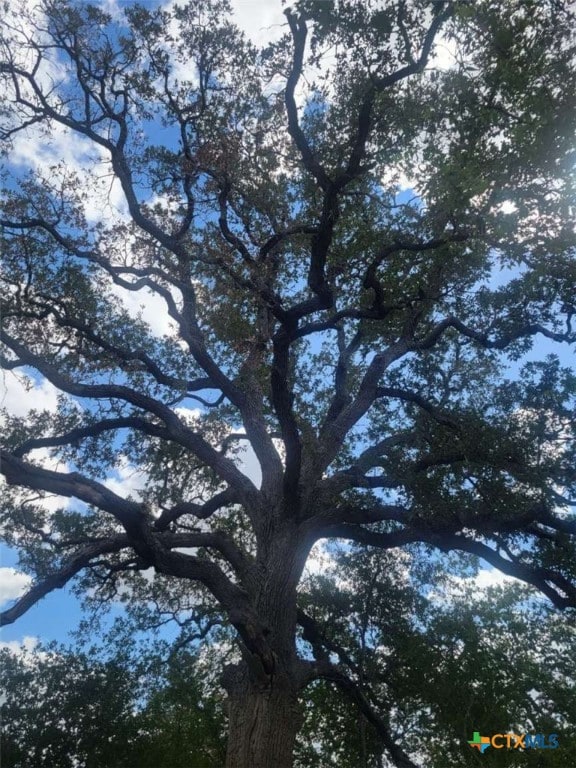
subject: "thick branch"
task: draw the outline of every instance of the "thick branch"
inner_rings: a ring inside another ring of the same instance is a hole
[[[375,355],[366,372],[360,384],[356,396],[350,404],[345,407],[333,421],[324,423],[321,433],[325,447],[323,459],[325,468],[329,465],[339,451],[343,441],[350,430],[369,409],[377,397],[380,379],[389,366],[403,356],[409,348],[409,343],[407,339],[400,339],[385,350]]]
[[[32,353],[24,346],[5,332],[1,330],[0,338],[18,357],[22,365],[29,365],[35,368],[61,391],[77,397],[95,399],[120,400],[131,404],[161,419],[165,424],[169,438],[188,448],[217,472],[224,481],[235,487],[242,496],[254,505],[257,501],[258,492],[252,482],[236,467],[232,461],[224,457],[199,435],[185,425],[172,410],[161,402],[124,385],[102,384],[91,385],[74,382],[62,375],[55,366]]]
[[[139,417],[124,417],[126,418],[105,419],[88,425],[77,427],[63,434],[36,438],[29,438],[12,450],[12,456],[22,458],[26,453],[41,448],[52,447],[75,444],[86,438],[95,437],[108,432],[124,429],[133,429],[152,436],[166,438],[169,433],[158,425]]]
[[[434,8],[435,16],[426,33],[419,57],[397,71],[381,77],[373,76],[372,80],[379,90],[384,90],[414,74],[423,71],[427,64],[436,38],[442,26],[450,17],[454,11],[453,4],[441,1],[434,3]],[[402,23],[400,26],[402,31]]]
[[[297,503],[302,457],[302,446],[299,429],[293,410],[294,395],[290,387],[290,341],[288,333],[283,329],[274,337],[274,351],[270,376],[272,401],[280,429],[286,452],[286,468],[284,474],[284,493],[293,503]]]
[[[323,527],[327,525],[352,523],[357,524],[367,524],[388,521],[393,521],[405,524],[409,518],[410,509],[400,504],[388,504],[372,501],[365,506],[355,503],[348,503],[344,501],[333,505],[325,505],[320,512],[311,519],[310,523]],[[333,492],[332,486],[327,484],[323,490],[329,499]]]
[[[49,593],[64,586],[96,557],[118,551],[131,545],[127,536],[117,536],[112,538],[93,543],[83,548],[68,560],[64,564],[60,569],[33,586],[10,608],[0,613],[0,626],[11,624]]]
[[[298,110],[295,98],[295,90],[302,73],[307,34],[307,28],[305,20],[301,17],[297,17],[288,9],[286,15],[293,39],[294,49],[292,67],[287,81],[285,93],[285,101],[288,118],[288,130],[300,153],[306,168],[316,180],[322,189],[326,191],[331,187],[332,183],[326,172],[318,162],[299,123]]]
[[[376,394],[378,398],[385,397],[398,399],[405,402],[413,403],[423,410],[438,423],[454,430],[458,430],[458,424],[453,418],[418,393],[396,387],[379,387]]]
[[[165,548],[169,549],[184,548],[191,548],[196,549],[200,548],[213,549],[221,553],[234,570],[240,580],[250,583],[253,578],[253,562],[239,546],[234,542],[233,538],[222,531],[207,532],[197,531],[198,532],[158,533],[154,538]]]
[[[66,473],[45,469],[23,461],[4,449],[0,449],[0,472],[5,476],[7,483],[33,489],[40,490],[66,497],[72,497],[103,510],[114,516],[128,531],[135,532],[139,530],[143,509],[141,504],[125,499],[110,490],[102,484],[85,477],[78,472]]]
[[[502,350],[519,339],[540,334],[556,342],[572,343],[576,342],[576,334],[554,332],[537,323],[527,323],[512,331],[502,334],[496,338],[491,338],[488,334],[470,327],[455,317],[451,316],[441,321],[422,339],[413,341],[410,346],[410,350],[425,350],[433,347],[447,330],[451,328],[485,348]]]
[[[165,530],[174,522],[186,515],[192,515],[199,519],[206,519],[220,509],[238,502],[239,501],[237,493],[232,489],[226,489],[220,493],[216,494],[203,504],[191,502],[182,502],[164,510],[155,523],[155,527],[159,530]]]
[[[388,549],[409,543],[420,542],[429,544],[443,551],[458,551],[471,553],[481,558],[506,574],[532,585],[549,598],[556,607],[562,609],[576,606],[576,586],[562,575],[547,568],[542,568],[537,565],[531,566],[517,559],[511,560],[505,558],[486,544],[464,535],[451,531],[447,532],[433,531],[415,527],[405,528],[389,533],[382,533],[370,530],[359,525],[344,524],[327,526],[322,536],[330,535],[354,541],[379,548]]]

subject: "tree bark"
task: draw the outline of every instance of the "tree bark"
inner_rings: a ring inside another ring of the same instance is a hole
[[[295,739],[302,722],[298,699],[298,694],[291,675],[286,672],[269,676],[265,682],[258,683],[245,662],[225,670],[224,683],[229,695],[229,727],[226,768],[292,768]]]
[[[292,768],[295,739],[303,721],[299,705],[299,661],[295,643],[297,620],[297,596],[296,587],[309,549],[301,539],[294,525],[285,519],[274,531],[274,539],[262,537],[258,582],[254,589],[254,609],[264,630],[260,645],[269,649],[265,655],[250,650],[241,642],[244,657],[240,663],[226,667],[222,682],[228,694],[229,729],[226,768]]]

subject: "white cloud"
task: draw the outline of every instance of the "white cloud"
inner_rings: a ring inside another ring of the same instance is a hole
[[[444,37],[440,37],[435,46],[433,54],[430,58],[428,64],[428,68],[445,71],[453,68],[457,62],[458,52],[458,45],[456,39],[448,39]]]
[[[35,78],[45,94],[49,93],[57,83],[63,83],[66,79],[66,73],[49,48],[45,50],[42,57],[39,61],[37,52],[41,44],[49,45],[50,39],[46,32],[47,24],[46,16],[39,3],[30,4],[24,0],[19,1],[13,0],[3,4],[3,19],[6,25],[6,29],[12,30],[15,42],[6,51],[12,63],[21,70],[29,72],[35,69]],[[24,84],[20,87],[22,95],[27,96],[31,94],[31,87]]]
[[[51,453],[50,449],[46,448],[36,448],[38,449],[31,450],[28,455],[29,460],[35,464],[52,471],[69,472],[70,470],[70,466],[59,458]]]
[[[186,423],[189,424],[196,424],[202,416],[202,411],[198,408],[193,408],[182,406],[178,406],[173,408],[174,413]]]
[[[25,418],[31,410],[55,412],[57,407],[58,390],[49,382],[45,379],[37,380],[26,374],[9,371],[4,373],[0,390],[0,407],[4,408],[11,417]],[[25,458],[44,468],[56,471],[66,472],[71,470],[67,464],[51,454],[48,448],[32,450]],[[58,509],[66,508],[70,503],[70,499],[54,495],[46,495],[43,499],[34,491],[31,498],[29,493],[22,490],[20,503],[24,504],[26,499],[43,508],[52,514]],[[4,485],[4,478],[0,478],[0,484]],[[3,421],[0,417],[0,427]]]
[[[106,151],[89,140],[59,123],[53,122],[48,137],[41,127],[33,126],[18,133],[14,138],[10,159],[12,164],[33,171],[38,179],[45,179],[48,183],[68,189],[73,188],[77,194],[87,222],[91,225],[100,221],[113,222],[127,218],[128,206],[119,181],[113,177],[109,157]]]
[[[21,488],[19,498],[21,507],[28,503],[43,509],[50,515],[54,514],[57,510],[66,509],[71,505],[72,501],[70,498],[53,494],[44,493],[43,495],[35,491]],[[26,460],[45,469],[65,473],[71,471],[70,465],[53,455],[48,448],[33,449],[26,457]],[[45,525],[45,532],[49,531],[49,526]]]
[[[287,27],[287,22],[283,12],[283,8],[280,2],[262,2],[262,0],[232,0],[232,6],[236,22],[240,28],[255,45],[264,45],[281,37]]]
[[[116,472],[116,477],[109,477],[104,483],[111,491],[122,497],[130,496],[137,500],[141,500],[141,495],[146,486],[147,478],[147,473],[139,469],[123,457]]]
[[[55,411],[57,407],[57,401],[58,391],[51,383],[44,379],[36,380],[27,374],[8,371],[4,372],[0,388],[0,406],[6,409],[11,416],[24,417],[33,409]]]
[[[260,488],[262,480],[262,473],[259,461],[250,442],[247,440],[240,440],[237,446],[237,451],[232,458],[238,469],[250,479],[256,487]],[[273,438],[272,441],[283,465],[285,464],[285,447],[283,441],[278,438]],[[244,434],[246,430],[242,429],[238,432]]]
[[[518,581],[515,577],[510,576],[495,568],[484,568],[479,570],[476,576],[469,580],[467,580],[480,590],[485,590],[491,587],[504,586],[511,584]]]
[[[49,179],[56,178],[60,172],[81,172],[88,166],[102,160],[102,149],[96,146],[86,138],[75,134],[61,124],[53,122],[48,133],[42,126],[32,125],[14,135],[10,155],[10,163],[29,169]],[[13,3],[11,9],[9,3],[9,16],[13,15],[14,40],[10,50],[15,65],[26,71],[31,71],[37,63],[35,45],[41,42],[49,43],[49,37],[42,31],[47,25],[45,16],[38,6],[28,6],[24,14],[18,3]],[[58,101],[54,94],[69,78],[69,70],[50,50],[46,48],[35,72],[35,81],[44,94],[50,94],[49,98],[57,108]],[[36,99],[31,87],[22,77],[19,83],[20,93],[33,103]],[[6,94],[8,104],[11,95]]]
[[[316,576],[322,574],[333,573],[335,564],[334,558],[326,548],[326,540],[320,540],[314,544],[308,556],[302,577],[302,581],[312,576]]]
[[[158,337],[168,336],[172,338],[175,334],[174,322],[170,317],[164,299],[147,288],[136,291],[127,290],[113,283],[110,290],[121,302],[127,313],[134,319],[140,319],[148,325],[152,334]]]
[[[31,665],[36,659],[41,660],[45,660],[49,658],[46,652],[37,650],[39,643],[39,638],[34,636],[26,635],[18,640],[4,641],[0,641],[0,650],[7,650],[11,654],[18,657],[26,665]],[[6,701],[6,694],[3,690],[0,694],[0,706],[3,706]]]
[[[30,585],[32,581],[30,576],[11,567],[0,567],[0,604],[19,598],[27,589]]]
[[[94,222],[127,214],[127,205],[119,182],[112,182],[110,159],[106,150],[54,120],[48,130],[42,125],[31,125],[13,135],[9,161],[14,166],[32,170],[36,176],[57,183],[60,177],[65,188],[72,183],[76,191],[88,193],[81,199],[88,222]],[[12,2],[6,8],[6,19],[13,31],[9,54],[14,64],[22,70],[30,72],[35,68],[34,81],[56,110],[63,108],[58,96],[59,89],[68,82],[73,68],[50,47],[50,36],[44,31],[48,26],[46,17],[39,4]],[[20,94],[33,104],[38,98],[24,77],[19,79]],[[37,46],[43,42],[47,44],[38,62],[37,58]],[[114,14],[115,0],[107,0],[106,9]],[[7,106],[14,96],[6,92],[5,96]],[[71,175],[78,176],[70,183]]]
[[[262,474],[260,465],[253,448],[248,441],[243,441],[238,452],[233,459],[239,470],[253,482],[256,487],[260,487],[262,480]]]
[[[113,18],[121,22],[124,17],[122,8],[117,0],[101,0],[97,4],[100,9],[105,13],[109,14]]]
[[[513,213],[517,211],[517,205],[513,201],[509,200],[504,200],[496,209],[505,214]]]
[[[413,191],[416,195],[418,184],[417,179],[409,177],[399,166],[390,165],[386,169],[381,179],[381,183],[384,188],[387,189],[391,187],[395,187],[398,193],[409,191]]]
[[[486,597],[487,590],[494,587],[503,587],[508,586],[514,583],[523,583],[515,578],[504,573],[498,569],[489,567],[487,568],[480,568],[476,574],[470,577],[452,576],[448,577],[445,584],[429,592],[427,596],[430,601],[436,604],[443,604],[451,600],[456,597],[460,597],[465,593],[473,590],[475,598],[482,599]]]
[[[87,163],[99,158],[100,153],[95,153],[93,144],[87,139],[79,136],[66,127],[58,123],[53,123],[49,138],[39,129],[28,129],[17,134],[14,140],[10,159],[13,164],[21,165],[39,172],[45,172],[49,174],[55,164],[62,163],[68,170],[81,171]]]
[[[37,646],[39,641],[37,637],[25,635],[21,640],[17,640],[0,642],[0,648],[4,648],[9,650],[15,654],[21,654],[32,653]]]

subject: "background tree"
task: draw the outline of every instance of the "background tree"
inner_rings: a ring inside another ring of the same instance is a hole
[[[478,765],[478,753],[468,746],[468,736],[482,726],[484,735],[506,732],[557,733],[560,748],[548,751],[534,750],[516,751],[491,749],[482,755],[482,762],[492,766],[538,765],[559,767],[572,759],[576,706],[573,676],[574,630],[572,618],[560,615],[518,584],[480,588],[472,580],[448,573],[445,562],[426,562],[412,566],[415,550],[400,560],[391,553],[347,547],[334,554],[333,564],[321,575],[312,577],[306,597],[307,608],[324,632],[321,640],[351,677],[359,681],[368,701],[361,703],[361,711],[324,681],[317,683],[311,693],[297,753],[299,766],[325,768],[332,765],[344,768],[381,766],[386,757],[386,746],[374,724],[373,713],[391,713],[392,725],[423,765],[436,767]]]
[[[202,766],[208,768],[221,766],[225,757],[225,744],[221,713],[216,702],[203,696],[197,673],[197,658],[187,653],[181,653],[160,666],[154,656],[140,654],[136,661],[120,648],[117,656],[101,660],[93,652],[88,655],[62,648],[38,649],[17,655],[4,648],[0,653],[3,692],[2,761],[5,768],[112,768]]]
[[[240,655],[223,669],[229,715],[227,767],[291,766],[303,697],[318,680],[329,680],[361,708],[396,766],[414,766],[417,758],[391,711],[377,709],[363,675],[332,656],[330,634],[299,584],[313,543],[337,537],[384,553],[412,545],[426,559],[448,552],[477,557],[536,588],[559,610],[576,606],[574,551],[574,376],[556,356],[524,361],[536,336],[553,343],[575,343],[573,185],[575,86],[573,10],[559,2],[488,2],[299,3],[286,13],[286,34],[258,50],[231,24],[226,0],[210,0],[155,10],[133,5],[114,18],[93,6],[49,0],[31,10],[11,4],[2,23],[3,136],[17,166],[27,137],[43,135],[59,160],[8,180],[3,195],[3,366],[42,377],[62,393],[56,413],[38,410],[21,419],[7,413],[2,448],[4,535],[37,581],[1,618],[10,623],[52,590],[75,578],[77,587],[124,600],[137,614],[139,597],[177,619],[191,638],[206,638],[220,626],[234,629]],[[162,335],[130,308],[132,295],[168,318]],[[144,479],[137,495],[113,483],[115,470],[136,467]],[[237,450],[247,442],[258,462],[258,475],[242,472]],[[442,70],[433,61],[438,42],[453,49],[453,65]],[[64,498],[56,513],[42,501],[50,493]],[[397,187],[404,176],[413,196]]]
[[[136,734],[131,721],[131,682],[128,675],[116,665],[99,665],[80,655],[49,653],[31,653],[21,656],[2,649],[3,723],[2,760],[6,766],[22,768],[34,766],[58,766],[64,768],[80,765],[97,767],[107,765],[132,766],[130,748]]]
[[[143,731],[148,737],[141,740],[140,751],[132,755],[133,762],[144,767],[187,768],[195,765],[217,768],[224,764],[226,752],[225,727],[221,696],[211,694],[201,676],[206,664],[199,663],[198,654],[180,651],[177,655],[171,655],[167,664],[161,664],[155,675],[156,686],[148,686],[145,692],[147,699],[146,706],[142,713]]]

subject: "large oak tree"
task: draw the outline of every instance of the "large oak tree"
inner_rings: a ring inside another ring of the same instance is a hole
[[[50,384],[61,393],[56,411],[33,410],[24,418],[6,414],[2,451],[4,540],[23,551],[23,563],[36,578],[30,590],[1,616],[6,624],[68,581],[169,611],[197,640],[224,623],[234,630],[240,655],[222,671],[229,712],[228,768],[290,767],[303,699],[319,679],[330,681],[359,706],[395,766],[415,766],[384,702],[325,622],[298,590],[311,549],[320,540],[340,539],[375,552],[405,548],[407,561],[478,558],[530,585],[561,611],[576,607],[574,419],[575,379],[555,355],[525,357],[533,349],[574,344],[575,233],[574,222],[575,10],[557,0],[496,2],[300,2],[285,12],[285,28],[266,47],[254,47],[233,25],[227,0],[206,0],[154,9],[133,5],[111,16],[91,5],[44,0],[35,9],[9,2],[2,24],[2,129],[9,173],[3,193],[3,366]],[[117,468],[136,467],[146,478],[139,495],[113,481]],[[259,472],[242,472],[242,448],[249,444]],[[149,305],[167,318],[163,334],[150,323]],[[51,493],[64,498],[56,512],[42,502]],[[28,141],[38,155],[25,158]]]

